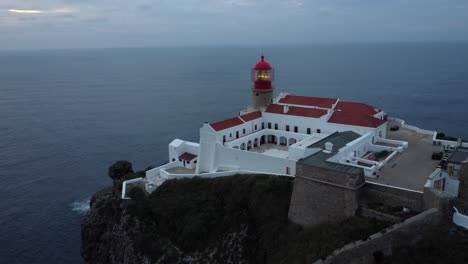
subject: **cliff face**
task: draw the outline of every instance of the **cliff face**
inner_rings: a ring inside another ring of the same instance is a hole
[[[82,256],[87,263],[311,263],[318,259],[325,257],[334,250],[352,241],[363,239],[383,228],[386,224],[374,220],[353,218],[337,224],[327,224],[311,229],[304,229],[290,222],[287,217],[293,183],[293,177],[284,177],[251,175],[215,178],[211,179],[201,178],[168,180],[149,196],[140,189],[134,188],[129,191],[132,200],[121,200],[118,196],[119,191],[113,188],[109,188],[96,193],[91,201],[91,209],[82,222]],[[113,181],[120,181],[135,174],[127,165],[113,167],[121,172],[110,171]]]
[[[291,178],[259,176],[238,176],[216,179],[192,179],[169,181],[160,186],[152,195],[146,196],[138,189],[134,189],[130,192],[133,199],[128,201],[119,199],[111,187],[95,194],[91,202],[91,210],[82,222],[82,256],[87,263],[243,263],[254,262],[258,252],[264,250],[258,247],[257,229],[265,223],[286,222],[287,212],[292,182]],[[277,208],[272,211],[272,206]]]

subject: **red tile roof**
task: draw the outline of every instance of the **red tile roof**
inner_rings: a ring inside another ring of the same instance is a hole
[[[305,108],[301,107],[289,106],[289,109],[287,113],[283,113],[284,105],[270,104],[267,108],[265,112],[277,114],[281,114],[299,116],[315,118],[319,118],[327,114],[327,111],[325,110],[316,109],[312,108]]]
[[[363,103],[347,102],[340,101],[335,108],[335,110],[339,110],[347,112],[356,112],[364,114],[371,116],[373,116],[378,113],[383,111],[374,107]]]
[[[240,117],[244,122],[248,122],[262,117],[262,115],[260,111],[255,111],[257,112],[248,113],[250,114],[241,115]]]
[[[279,100],[279,103],[289,104],[302,105],[310,106],[314,106],[322,108],[328,108],[330,109],[334,103],[336,103],[337,99],[327,98],[312,97],[287,95],[287,96]]]
[[[179,160],[180,159],[187,161],[190,161],[197,157],[198,156],[193,154],[187,152],[183,153],[183,154],[179,156]]]
[[[335,111],[331,117],[328,121],[328,122],[348,125],[368,127],[376,128],[385,123],[385,121],[371,116],[369,115],[358,112]]]
[[[228,119],[223,121],[220,121],[215,123],[211,123],[210,126],[213,127],[214,130],[218,131],[222,130],[239,125],[244,123],[239,117],[235,117],[235,118]]]

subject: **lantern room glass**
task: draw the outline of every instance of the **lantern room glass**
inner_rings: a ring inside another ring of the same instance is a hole
[[[258,82],[262,82],[273,81],[273,71],[271,70],[254,70],[254,76],[253,81]]]

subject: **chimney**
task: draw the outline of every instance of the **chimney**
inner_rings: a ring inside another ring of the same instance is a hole
[[[288,113],[289,109],[289,105],[284,105],[283,108],[283,112],[284,114]]]
[[[326,142],[325,145],[325,150],[323,152],[327,153],[331,153],[333,150],[333,144],[330,142]]]

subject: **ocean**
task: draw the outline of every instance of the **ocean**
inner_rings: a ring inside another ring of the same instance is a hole
[[[80,254],[80,222],[88,209],[89,200],[93,193],[112,183],[106,170],[115,161],[123,159],[132,161],[136,170],[167,161],[168,144],[173,138],[198,141],[198,130],[204,122],[211,122],[233,117],[250,102],[250,70],[260,57],[262,47],[254,46],[227,47],[199,47],[14,51],[0,51],[0,263],[83,263]],[[410,124],[468,139],[468,43],[412,43],[263,46],[266,59],[275,67],[276,93],[283,91],[299,95],[330,97],[367,103],[382,108],[392,116],[400,117]]]

